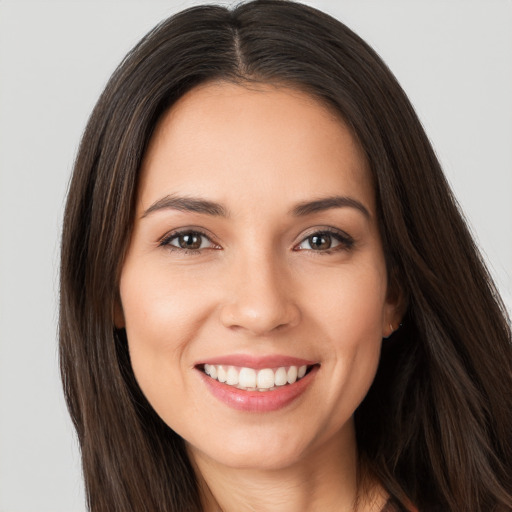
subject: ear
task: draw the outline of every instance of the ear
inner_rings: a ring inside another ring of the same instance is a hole
[[[400,326],[408,305],[408,296],[398,278],[397,273],[393,271],[391,272],[383,315],[382,338],[389,338]]]
[[[124,313],[122,307],[121,301],[119,296],[118,296],[115,301],[113,314],[114,324],[116,329],[120,329],[125,328],[125,320]]]

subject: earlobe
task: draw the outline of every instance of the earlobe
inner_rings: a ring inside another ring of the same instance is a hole
[[[388,326],[383,328],[382,338],[387,339],[393,334],[394,331],[393,324],[389,322]]]
[[[383,330],[383,338],[386,339],[390,338],[393,334],[395,332],[402,326],[402,325],[401,321],[397,323],[389,323]]]

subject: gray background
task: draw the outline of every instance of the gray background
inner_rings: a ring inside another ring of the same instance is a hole
[[[56,338],[59,232],[65,192],[77,145],[87,118],[108,77],[125,53],[157,22],[176,11],[198,2],[124,1],[11,1],[0,1],[0,512],[76,512],[85,510],[77,445],[62,397],[58,375]],[[375,47],[397,76],[416,107],[509,308],[512,304],[512,6],[511,0],[383,0],[319,1],[307,2],[340,18]]]

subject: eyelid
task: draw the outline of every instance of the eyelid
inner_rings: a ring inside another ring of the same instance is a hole
[[[291,248],[295,251],[307,251],[327,254],[339,250],[350,250],[353,246],[355,242],[352,236],[340,229],[329,226],[316,226],[301,234],[301,239]],[[222,249],[222,246],[214,240],[216,238],[205,229],[194,226],[187,226],[189,227],[178,228],[170,231],[157,240],[157,246],[175,250],[185,253],[198,253],[207,249]],[[189,249],[171,245],[170,241],[184,234],[194,234],[205,238],[210,242],[211,246],[197,249]],[[313,235],[330,235],[340,243],[334,247],[325,250],[303,249],[299,249],[300,245]]]
[[[157,241],[157,245],[172,250],[176,250],[184,252],[197,253],[206,249],[221,249],[221,246],[213,240],[213,235],[209,234],[205,229],[192,226],[175,229],[168,232]],[[170,241],[184,234],[194,234],[206,238],[211,243],[211,247],[196,249],[189,249],[183,248],[170,244]]]
[[[318,226],[313,228],[312,228],[302,235],[300,241],[294,245],[293,250],[298,251],[305,250],[318,253],[327,253],[339,250],[348,250],[352,248],[355,242],[354,238],[344,231],[330,226]],[[340,243],[336,246],[325,250],[303,249],[297,248],[313,235],[328,235],[333,237]]]

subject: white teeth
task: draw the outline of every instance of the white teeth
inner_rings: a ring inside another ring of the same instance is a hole
[[[226,372],[222,366],[219,366],[217,370],[217,377],[218,381],[222,383],[226,382],[227,378],[227,376]]]
[[[214,379],[217,379],[217,368],[213,365],[205,364],[204,366],[204,370],[206,374],[210,376]]]
[[[293,384],[297,379],[298,371],[297,367],[293,366],[292,366],[288,369],[287,376],[287,380],[288,384]]]
[[[273,390],[277,387],[295,383],[299,379],[303,378],[308,370],[306,365],[300,366],[280,367],[276,369],[267,368],[258,370],[246,367],[241,367],[206,364],[204,366],[204,372],[212,378],[231,386],[250,391],[266,391]]]
[[[258,372],[257,377],[257,387],[260,389],[269,389],[274,387],[274,371],[271,369],[263,369]]]
[[[287,373],[285,368],[281,367],[276,371],[275,376],[275,386],[281,386],[287,384]]]
[[[239,374],[235,367],[229,367],[228,371],[227,372],[227,378],[226,383],[230,385],[238,385],[239,383]]]
[[[239,375],[239,386],[247,388],[252,388],[256,387],[257,380],[256,379],[256,371],[251,368],[247,368],[243,367],[245,368],[241,368]]]

